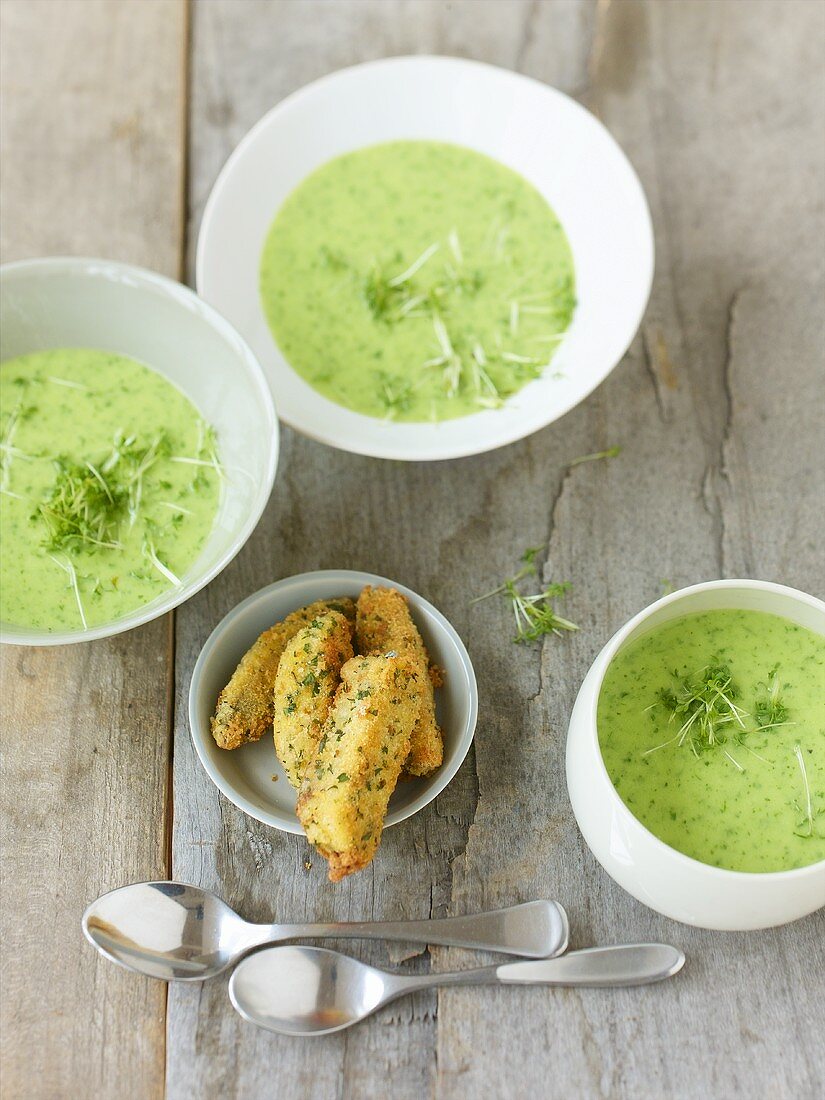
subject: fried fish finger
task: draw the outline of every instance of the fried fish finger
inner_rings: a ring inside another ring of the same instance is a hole
[[[264,733],[272,727],[274,711],[273,688],[279,662],[286,644],[305,625],[320,614],[333,610],[339,611],[349,619],[354,619],[354,602],[347,598],[318,601],[291,614],[282,621],[262,633],[240,662],[228,684],[219,695],[215,714],[211,720],[212,735],[220,748],[234,749],[246,743],[259,740]]]
[[[443,762],[443,737],[435,716],[433,683],[440,683],[438,671],[431,669],[428,655],[420,634],[412,619],[406,598],[394,589],[368,586],[362,590],[356,605],[356,633],[359,651],[365,654],[395,652],[409,660],[418,673],[421,695],[419,712],[413,733],[410,755],[404,770],[415,777],[431,775]]]
[[[314,757],[307,768],[297,805],[297,813],[310,841],[329,862],[329,879],[334,882],[365,867],[372,859],[379,845],[388,803],[409,752],[411,737],[420,703],[420,677],[408,659],[397,656],[354,657],[343,666],[341,684],[335,696]]]
[[[293,787],[299,788],[307,765],[314,754],[335,693],[340,683],[340,674],[343,664],[352,658],[352,624],[341,612],[330,611],[313,619],[288,642],[280,659],[274,685],[274,741],[276,753]]]

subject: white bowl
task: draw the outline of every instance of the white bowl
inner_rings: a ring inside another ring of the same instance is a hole
[[[825,635],[825,602],[785,586],[754,580],[721,580],[694,585],[662,598],[635,616],[612,637],[593,663],[581,687],[571,717],[567,743],[567,783],[574,814],[586,842],[607,872],[628,892],[653,909],[683,923],[718,930],[752,930],[791,922],[825,906],[825,861],[789,871],[764,873],[739,872],[708,866],[665,845],[634,817],[615,789],[602,760],[597,731],[597,704],[606,670],[621,648],[657,626],[686,614],[724,608],[756,610],[778,615]]]
[[[96,348],[124,354],[152,367],[182,390],[217,432],[217,449],[226,477],[216,519],[202,552],[182,577],[182,584],[114,621],[91,628],[50,632],[0,622],[0,640],[23,645],[55,645],[99,639],[132,629],[180,605],[210,581],[232,560],[251,534],[269,498],[277,465],[279,433],[272,397],[260,367],[247,344],[219,314],[184,286],[146,270],[105,260],[74,258],[49,258],[12,263],[0,268],[0,361],[40,350],[65,347]]]
[[[446,618],[426,600],[401,584],[373,574],[347,570],[326,570],[298,575],[281,580],[253,594],[227,614],[208,638],[194,667],[189,696],[190,730],[198,756],[211,779],[231,802],[255,819],[288,833],[304,833],[295,813],[297,792],[291,787],[276,756],[271,735],[267,734],[259,741],[230,751],[219,748],[211,735],[210,724],[219,692],[227,684],[239,661],[260,633],[293,611],[319,599],[349,596],[356,598],[365,585],[393,587],[408,598],[411,612],[433,662],[445,670],[445,684],[435,692],[437,717],[444,734],[444,761],[431,777],[400,782],[391,799],[385,828],[393,825],[420,811],[446,787],[466,757],[473,739],[478,709],[478,693],[474,670],[463,642]]]
[[[344,450],[378,457],[407,460],[445,459],[491,450],[535,432],[575,406],[605,378],[623,356],[639,326],[648,299],[653,271],[654,246],[648,207],[638,178],[614,139],[594,116],[566,95],[529,78],[473,61],[434,57],[407,57],[372,62],[334,73],[294,93],[264,116],[243,139],[223,168],[206,205],[197,248],[197,287],[200,294],[218,309],[244,334],[264,367],[284,421],[306,435]],[[292,369],[276,345],[261,307],[259,284],[260,253],[274,215],[285,198],[309,173],[336,155],[379,142],[401,139],[430,139],[459,144],[483,152],[522,174],[544,195],[560,219],[573,250],[579,303],[571,326],[546,373],[510,398],[505,407],[439,423],[395,423],[363,416],[325,399]]]

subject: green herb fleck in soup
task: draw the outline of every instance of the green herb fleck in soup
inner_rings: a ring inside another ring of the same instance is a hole
[[[569,245],[558,219],[538,191],[518,174],[482,154],[456,146],[427,141],[400,141],[366,148],[329,161],[300,184],[279,209],[264,246],[261,267],[261,292],[264,311],[281,351],[296,371],[328,399],[369,416],[407,421],[444,420],[495,407],[547,370],[575,308],[574,266]]]
[[[0,618],[7,623],[54,631],[88,627],[116,620],[174,586],[199,553],[213,524],[222,480],[212,433],[188,399],[160,374],[124,356],[88,349],[55,349],[8,360],[0,368],[0,596]]]
[[[757,611],[726,609],[684,616],[652,630],[620,651],[606,673],[598,704],[599,741],[607,770],[624,803],[647,828],[671,847],[707,864],[738,871],[765,872],[797,868],[825,859],[825,637],[782,618]]]

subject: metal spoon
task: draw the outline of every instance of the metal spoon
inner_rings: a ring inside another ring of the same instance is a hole
[[[568,921],[564,909],[555,902],[540,900],[476,915],[430,920],[387,922],[256,925],[245,921],[215,894],[191,885],[172,882],[148,882],[128,885],[99,897],[86,911],[81,922],[87,939],[107,958],[131,970],[165,980],[201,981],[219,974],[255,947],[301,938],[367,938],[477,948],[542,959],[565,951],[568,940]]]
[[[438,986],[489,984],[539,984],[544,985],[609,987],[642,985],[668,978],[682,969],[685,959],[681,951],[665,944],[641,944],[591,948],[536,962],[523,961],[458,972],[413,976],[384,972],[348,956],[325,949],[298,945],[271,948],[253,954],[241,962],[230,978],[229,993],[233,1005],[243,1018],[267,1030],[298,1036],[322,1035],[352,1026],[392,1000],[409,993]]]

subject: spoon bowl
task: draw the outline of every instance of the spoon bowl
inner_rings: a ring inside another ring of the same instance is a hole
[[[96,900],[84,913],[82,926],[87,939],[107,958],[129,969],[164,980],[198,981],[217,975],[233,963],[249,941],[248,926],[224,901],[210,892],[190,885],[171,882],[156,883],[148,882],[135,884],[109,893]]]
[[[393,976],[363,963],[347,955],[321,948],[291,945],[258,952],[247,961],[252,964],[235,971],[230,986],[230,997],[233,1005],[244,1018],[266,1029],[292,1035],[320,1035],[343,1029],[364,1019],[402,991],[393,987]]]

